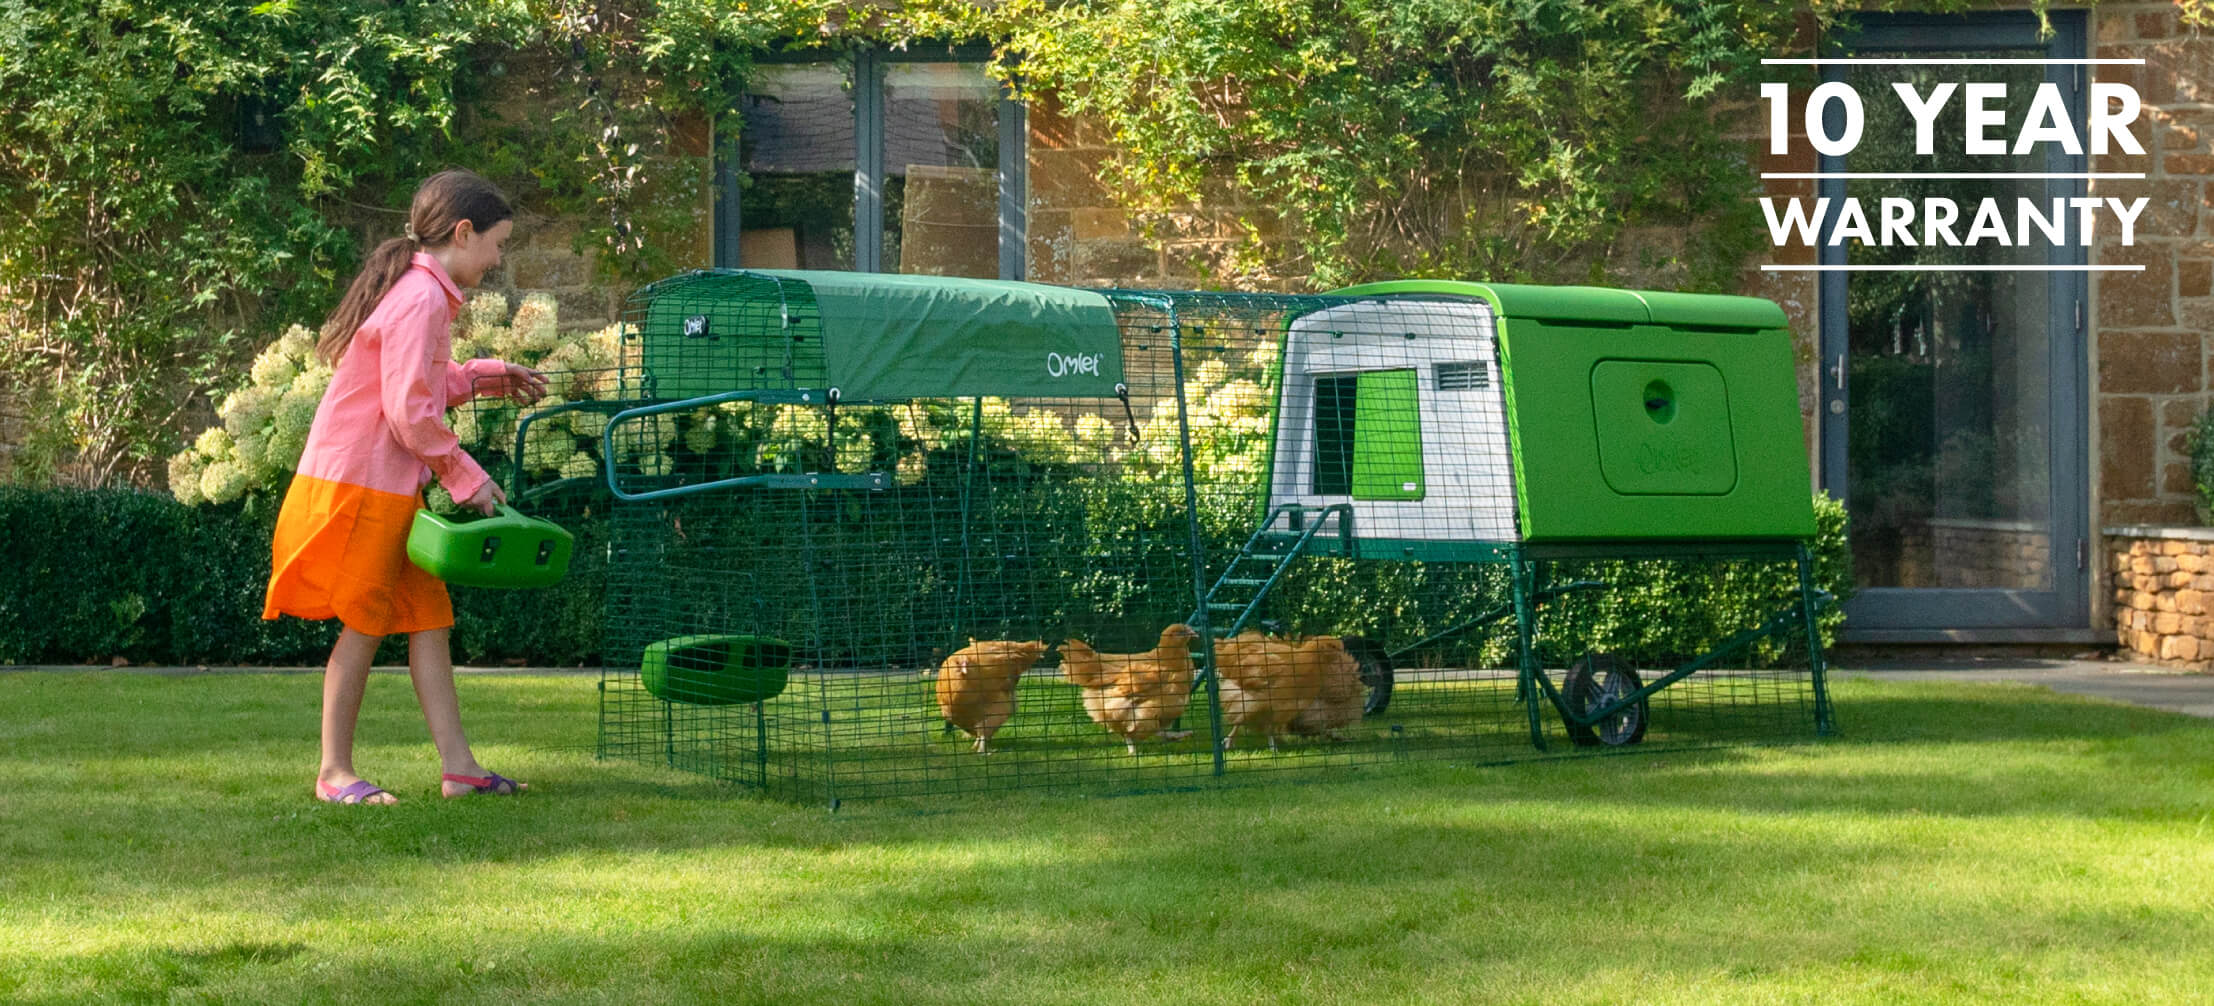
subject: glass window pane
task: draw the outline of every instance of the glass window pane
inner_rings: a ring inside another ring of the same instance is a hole
[[[884,103],[883,268],[888,272],[992,278],[999,276],[998,229],[999,89],[978,63],[889,63],[885,69]]]
[[[855,112],[847,72],[831,64],[759,66],[747,86],[741,106],[741,265],[752,268],[853,269],[854,261]]]
[[[1871,587],[2051,590],[2050,338],[2049,273],[2040,272],[1893,271],[1853,273],[1847,307],[1850,350],[1848,447],[1850,534],[1857,583]],[[1878,228],[1885,197],[1913,220],[1887,247],[1849,242],[1848,262],[1929,267],[2044,264],[2052,241],[2039,231],[2027,243],[1956,245],[1944,233],[1968,237],[1986,196],[2002,211],[2005,230],[2017,234],[2021,202],[2050,214],[2056,193],[2046,180],[2016,177],[1980,179],[1855,179],[1846,184]],[[1934,128],[1934,156],[1917,154],[1915,125],[1897,100],[1868,100],[1865,134],[1845,165],[1852,172],[2048,172],[2043,145],[2023,154],[1968,156],[1958,94]],[[1859,94],[1888,96],[1893,82],[1911,82],[1922,95],[1960,72],[1954,67],[1855,66],[1847,76]],[[2024,123],[2045,68],[2034,65],[1978,66],[1976,79],[2006,83],[2006,123]],[[1957,203],[1960,220],[1932,222],[1924,213],[1926,198]],[[2043,50],[1914,53],[1918,56],[2039,57]]]

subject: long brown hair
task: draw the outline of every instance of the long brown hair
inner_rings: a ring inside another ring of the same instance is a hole
[[[413,195],[406,235],[383,241],[372,251],[336,309],[322,326],[317,355],[333,365],[343,356],[354,335],[382,299],[410,267],[413,254],[420,249],[441,247],[451,241],[458,222],[467,219],[479,235],[514,215],[506,197],[488,181],[469,171],[456,169],[438,173],[423,181]]]

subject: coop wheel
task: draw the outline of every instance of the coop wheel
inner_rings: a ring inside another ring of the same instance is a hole
[[[1349,654],[1357,660],[1361,680],[1365,689],[1364,716],[1374,716],[1382,713],[1389,705],[1394,683],[1394,670],[1386,651],[1378,642],[1361,637],[1345,637],[1342,641]]]
[[[1603,708],[1643,687],[1641,679],[1629,662],[1613,654],[1588,653],[1569,668],[1563,687],[1563,702],[1572,716],[1582,716],[1591,711]],[[1579,746],[1621,746],[1640,742],[1645,737],[1650,703],[1642,699],[1595,724],[1582,726],[1564,718],[1564,724],[1573,743]]]

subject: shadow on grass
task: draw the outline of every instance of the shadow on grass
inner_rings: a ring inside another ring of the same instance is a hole
[[[1273,802],[1341,805],[1354,814],[1376,793],[1476,802],[1505,800],[1792,813],[2191,817],[2194,809],[2145,785],[2165,772],[2204,781],[2209,724],[2181,716],[2061,696],[2027,687],[1854,683],[1838,689],[1842,738],[1779,752],[1768,748],[1681,749],[1649,744],[1623,757],[1554,759],[1489,769],[1487,752],[1413,763],[1334,767],[1328,773],[1244,771],[1228,781],[1154,798],[1105,799],[1018,793],[864,802],[833,817],[819,805],[768,802],[722,782],[623,763],[597,762],[582,752],[535,750],[523,767],[540,790],[517,799],[436,800],[427,791],[399,790],[406,802],[393,808],[335,808],[309,802],[302,770],[271,759],[304,755],[300,741],[171,722],[122,735],[112,751],[57,759],[37,744],[0,742],[0,805],[17,824],[0,834],[0,855],[61,871],[103,869],[116,848],[153,849],[175,864],[220,864],[186,871],[211,884],[296,875],[308,863],[339,861],[360,865],[518,863],[583,852],[742,847],[769,849],[814,848],[827,843],[930,844],[986,834],[1008,816],[1153,817],[1183,810]],[[480,716],[491,736],[531,737],[532,716],[589,714],[556,706]],[[1910,747],[1919,755],[1898,764],[1855,764],[1847,776],[1829,768],[1831,755]],[[425,744],[408,746],[423,779],[436,776]],[[99,716],[159,714],[105,706]],[[1974,750],[1988,745],[2021,745],[2002,755]],[[1960,745],[1962,751],[1931,754],[1927,745]],[[233,708],[208,719],[253,718]],[[1282,788],[1294,780],[1341,783]]]
[[[1623,812],[1616,805],[1495,796],[1478,773],[1448,773],[1479,785],[1468,798],[1397,811],[1350,787],[1302,788],[1298,807],[1252,798],[1201,806],[1173,800],[1065,801],[1037,812],[931,819],[928,834],[895,834],[913,818],[840,827],[823,818],[762,860],[736,842],[690,864],[705,871],[760,870],[745,904],[718,887],[678,897],[697,916],[686,924],[623,925],[606,934],[496,927],[444,957],[435,932],[404,948],[287,945],[272,953],[128,948],[51,961],[49,974],[87,979],[127,999],[160,1000],[194,988],[211,997],[253,1000],[281,988],[288,998],[389,1002],[465,998],[972,1003],[985,999],[1247,1000],[1295,982],[1307,1000],[1324,1001],[1529,997],[1534,974],[1582,991],[1709,979],[1716,973],[1888,973],[1902,982],[1941,981],[1949,964],[1977,972],[2002,945],[2007,955],[2054,947],[2116,947],[2170,961],[2195,959],[2210,927],[2204,914],[2155,905],[2037,897],[2011,886],[1939,888],[1973,850],[1892,843],[1879,836],[1776,835]],[[548,878],[530,889],[531,901],[593,905],[649,880],[612,863],[585,877]],[[922,845],[915,856],[861,866],[822,854],[906,842]],[[1911,905],[1869,896],[1888,883],[1917,889]],[[1595,957],[1588,927],[1603,918],[1609,952]],[[453,924],[466,930],[499,909],[479,906]],[[610,852],[637,851],[598,829]],[[458,891],[455,911],[471,911],[473,892]],[[370,852],[364,871],[395,865]],[[1835,891],[1808,880],[1846,876]],[[2007,991],[2003,979],[1979,988],[1986,995]]]

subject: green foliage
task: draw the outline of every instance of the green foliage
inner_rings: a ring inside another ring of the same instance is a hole
[[[152,463],[173,445],[171,427],[200,387],[224,384],[242,338],[270,330],[258,319],[315,317],[328,307],[355,260],[354,237],[329,213],[334,198],[370,187],[409,184],[422,166],[451,156],[446,130],[455,114],[454,75],[477,45],[508,41],[519,4],[181,5],[150,0],[10,4],[0,11],[0,189],[9,224],[0,232],[0,378],[35,423],[26,474],[88,485],[147,480]]]
[[[126,660],[134,663],[316,665],[326,659],[337,623],[260,619],[270,563],[270,543],[277,509],[272,500],[248,496],[237,502],[187,507],[164,495],[136,491],[0,488],[0,664]],[[476,664],[513,659],[539,665],[590,663],[598,657],[605,519],[568,522],[580,537],[569,578],[554,588],[523,592],[456,589],[455,658]]]
[[[1244,250],[1209,267],[1215,281],[1336,282],[1398,274],[1602,282],[1626,272],[1691,290],[1727,287],[1760,236],[1743,142],[1724,138],[1726,107],[1800,29],[1798,8],[1749,0],[1520,0],[1454,4],[1432,0],[1170,0],[1157,4],[1012,0],[1007,3],[667,0],[616,9],[574,0],[398,5],[375,0],[180,5],[162,0],[0,4],[0,290],[0,394],[33,420],[17,476],[85,485],[153,482],[200,395],[231,387],[247,356],[292,321],[322,316],[356,266],[362,236],[386,235],[416,180],[443,166],[472,165],[499,181],[533,212],[585,222],[574,248],[597,250],[602,279],[625,287],[689,264],[707,179],[709,125],[729,136],[729,97],[762,51],[839,55],[862,43],[906,48],[930,39],[990,42],[1002,78],[1108,126],[1114,151],[1105,180],[1166,241],[1176,236],[1170,211],[1200,201],[1245,233]],[[1843,15],[1825,4],[1811,11],[1817,28]],[[1918,9],[1962,10],[1966,0],[1936,0]]]
[[[2186,450],[2190,464],[2196,498],[2196,510],[2202,524],[2214,524],[2214,407],[2199,413],[2186,437]]]
[[[1498,280],[1604,280],[1608,255],[1627,227],[1711,223],[1682,254],[1687,287],[1714,288],[1728,281],[1757,236],[1745,208],[1753,177],[1742,144],[1724,139],[1714,113],[1725,84],[1749,80],[1761,56],[1782,52],[1794,28],[1795,8],[1752,0],[1718,3],[1671,0],[1532,0],[1498,3],[1277,0],[1249,3],[1072,4],[1024,0],[1010,5],[1010,48],[1025,88],[1060,95],[1070,112],[1106,122],[1117,146],[1107,177],[1136,207],[1159,212],[1209,199],[1241,206],[1249,264],[1256,272],[1307,276],[1319,288],[1376,276],[1477,276]]]

